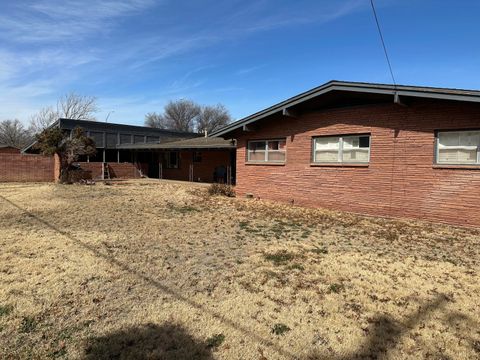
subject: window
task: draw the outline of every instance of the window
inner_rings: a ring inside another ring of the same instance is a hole
[[[117,134],[113,133],[107,133],[106,136],[107,148],[115,148],[117,144],[118,140],[118,138]]]
[[[198,163],[202,162],[202,153],[198,151],[194,151],[193,154],[193,161],[194,163]]]
[[[160,138],[157,136],[147,136],[147,143],[158,143],[160,142]]]
[[[98,132],[90,131],[89,133],[89,137],[93,139],[95,143],[96,147],[104,148],[104,133],[102,132]]]
[[[141,143],[145,143],[145,136],[141,135],[134,135],[134,138],[133,139],[135,144]]]
[[[318,163],[368,163],[370,155],[370,135],[361,135],[359,136],[334,136],[318,137],[313,139],[313,162]]]
[[[168,152],[164,153],[164,156],[166,167],[170,169],[178,169],[179,165],[179,156],[178,152],[172,151],[170,152]]]
[[[247,158],[249,162],[264,162],[281,163],[285,162],[286,156],[286,140],[279,139],[281,140],[257,140],[248,142],[248,151]]]
[[[132,135],[128,134],[120,134],[120,144],[128,144],[132,143]]]
[[[437,132],[437,145],[436,162],[439,164],[476,165],[480,165],[480,130],[474,131],[453,131]]]

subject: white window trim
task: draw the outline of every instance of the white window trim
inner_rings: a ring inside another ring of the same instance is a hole
[[[480,166],[480,145],[476,146],[464,146],[460,145],[456,146],[441,146],[439,142],[439,138],[441,133],[456,133],[456,134],[468,132],[480,132],[477,128],[473,130],[457,130],[449,131],[451,130],[442,131],[440,130],[435,132],[435,165],[448,165],[471,166]],[[459,162],[439,162],[440,156],[440,148],[444,149],[463,150],[472,150],[476,149],[477,158],[475,163]]]
[[[357,135],[347,135],[343,136],[341,135],[337,135],[317,136],[312,138],[312,159],[313,163],[318,164],[366,164],[370,164],[371,142],[371,134],[361,134]],[[361,162],[363,161],[354,161],[356,162],[348,161],[343,161],[343,145],[344,139],[348,138],[361,137],[365,137],[368,136],[369,138],[368,157],[367,161]],[[320,138],[339,138],[339,145],[338,152],[337,161],[316,161],[316,140]]]
[[[279,138],[277,139],[261,139],[249,140],[247,143],[247,163],[275,163],[282,164],[286,162],[286,156],[287,156],[286,151],[286,139],[284,138]],[[285,155],[285,159],[283,160],[269,160],[268,157],[269,150],[268,149],[268,143],[274,141],[284,141],[285,143],[285,150],[270,150],[270,152],[283,152]],[[250,148],[250,144],[257,142],[265,142],[265,148],[262,150],[255,150],[258,152],[264,152],[264,160],[250,160],[250,153],[253,152]]]

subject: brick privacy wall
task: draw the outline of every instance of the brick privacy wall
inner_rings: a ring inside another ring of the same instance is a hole
[[[19,154],[20,152],[20,150],[16,148],[10,147],[0,147],[0,154],[8,154],[15,153]]]
[[[129,179],[140,178],[140,174],[135,165],[131,163],[115,163],[111,162],[113,163],[108,163],[110,174],[112,178],[118,178]],[[87,171],[90,171],[93,179],[102,179],[102,162],[80,162],[78,163],[81,167],[81,168]]]
[[[129,163],[109,163],[111,177],[112,176],[116,178],[140,178],[140,173],[136,167],[135,164]]]
[[[205,151],[200,151],[202,155],[202,161],[194,163],[193,162],[193,151],[181,151],[180,154],[179,169],[169,169],[163,168],[163,178],[166,179],[189,181],[189,173],[190,165],[193,163],[194,169],[193,173],[194,177],[194,181],[205,182],[209,183],[213,182],[215,168],[222,165],[226,167],[230,164],[230,150],[203,150]]]
[[[309,206],[320,207],[373,215],[392,217],[415,218],[464,226],[480,226],[480,169],[434,168],[434,130],[480,128],[480,105],[463,103],[424,101],[404,107],[393,104],[374,105],[327,110],[304,114],[297,118],[277,117],[259,124],[255,132],[234,132],[233,137],[238,139],[237,154],[237,194],[251,193],[258,197]],[[369,167],[311,167],[312,136],[339,134],[371,133],[371,152]],[[246,143],[249,139],[287,138],[287,159],[284,166],[253,165],[246,164]]]
[[[0,153],[0,182],[47,182],[54,181],[54,161],[53,157],[47,157],[39,155],[25,155],[21,154],[17,152],[4,152]]]

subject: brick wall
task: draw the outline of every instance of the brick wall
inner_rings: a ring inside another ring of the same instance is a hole
[[[17,152],[0,152],[0,182],[39,182],[54,181],[54,162],[53,157],[47,157],[39,155],[25,155],[21,154]]]
[[[19,154],[21,150],[13,147],[6,146],[8,147],[0,147],[0,154],[4,154],[7,153],[12,154],[10,153],[15,153]]]
[[[129,179],[140,178],[140,174],[135,165],[131,163],[112,163],[108,163],[111,178],[118,178]],[[102,162],[79,162],[81,168],[87,171],[90,171],[93,179],[102,179]]]
[[[434,130],[480,128],[480,105],[432,101],[415,103],[405,108],[394,104],[374,105],[321,111],[304,114],[297,118],[278,117],[258,123],[256,131],[250,132],[237,132],[232,135],[238,140],[237,155],[237,194],[251,193],[261,198],[277,200],[303,205],[328,208],[382,216],[416,218],[459,225],[480,225],[480,169],[438,168],[434,167]],[[356,133],[371,133],[371,151],[369,167],[311,166],[312,136],[352,134]],[[254,165],[246,164],[246,140],[280,137],[287,138],[287,160],[284,166]]]
[[[131,163],[109,163],[110,173],[111,176],[115,178],[122,178],[126,179],[131,178],[140,178],[140,173],[135,165]]]

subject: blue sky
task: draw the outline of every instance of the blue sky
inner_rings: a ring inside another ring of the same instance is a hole
[[[390,83],[390,78],[368,0],[313,0],[309,1],[255,0],[228,1],[198,0],[77,0],[0,1],[0,119],[17,118],[28,123],[29,116],[43,106],[53,105],[59,96],[70,91],[97,97],[101,108],[98,118],[103,120],[109,111],[114,111],[110,121],[142,125],[145,113],[162,110],[164,104],[171,99],[188,98],[203,104],[224,103],[236,120],[284,99],[333,79],[342,80]],[[480,89],[479,1],[377,0],[376,4],[397,82],[404,84]]]

